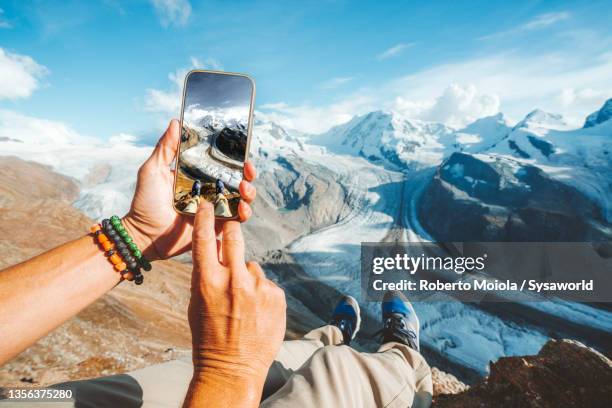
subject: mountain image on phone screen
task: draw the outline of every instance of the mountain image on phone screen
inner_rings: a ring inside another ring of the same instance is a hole
[[[240,199],[238,188],[243,176],[243,168],[248,152],[254,88],[252,80],[244,75],[202,71],[191,71],[186,78],[181,122],[182,126],[179,152],[176,169],[174,193],[174,206],[179,212],[194,214],[202,200],[207,200],[214,204],[216,218],[236,218]]]

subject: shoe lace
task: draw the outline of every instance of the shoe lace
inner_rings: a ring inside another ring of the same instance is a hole
[[[332,319],[331,324],[334,325],[340,329],[343,335],[343,339],[345,344],[349,344],[352,339],[353,329],[353,325],[350,319],[343,316],[338,316]]]
[[[383,341],[383,343],[392,342],[400,342],[407,345],[415,350],[418,350],[416,343],[417,336],[415,332],[406,327],[405,316],[400,313],[391,313],[385,320],[382,329],[374,333],[373,337]]]

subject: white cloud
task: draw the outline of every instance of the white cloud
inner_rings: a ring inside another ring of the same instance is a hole
[[[15,54],[0,48],[0,99],[16,99],[29,97],[39,86],[40,79],[48,73],[48,69],[40,64],[30,57],[25,55]]]
[[[8,110],[0,109],[0,138],[16,139],[23,142],[34,145],[56,145],[78,144],[86,142],[94,143],[95,139],[83,137],[77,132],[69,126],[61,122],[29,116],[14,111]]]
[[[554,12],[542,14],[537,16],[523,24],[511,29],[480,37],[483,40],[493,39],[506,36],[542,29],[555,24],[561,21],[569,19],[571,15],[566,11],[562,11],[558,12]]]
[[[0,29],[8,29],[12,28],[12,24],[7,20],[6,20],[4,16],[5,12],[4,11],[1,7],[0,10]]]
[[[536,55],[524,55],[517,53],[502,53],[439,65],[381,83],[374,87],[355,90],[343,96],[343,101],[316,106],[306,104],[293,106],[281,103],[271,106],[259,106],[262,113],[281,124],[306,132],[318,133],[349,119],[355,115],[378,109],[399,111],[409,117],[426,120],[442,121],[453,126],[461,126],[478,118],[501,111],[511,120],[518,121],[535,108],[564,115],[568,123],[580,127],[588,114],[599,108],[606,99],[612,97],[612,53],[598,53],[591,50],[573,51],[565,53],[558,52]]]
[[[490,56],[441,65],[391,81],[381,92],[383,93],[396,92],[406,100],[431,100],[431,95],[441,95],[450,84],[472,85],[488,95],[499,98],[500,110],[515,120],[519,120],[527,113],[535,108],[540,108],[551,112],[563,114],[571,124],[580,124],[586,115],[592,111],[608,97],[612,97],[612,54],[605,53],[587,58],[577,53],[553,53],[534,56],[526,56],[515,53],[504,53]],[[576,95],[584,95],[571,99],[566,95],[564,99],[559,96],[566,88],[571,88]],[[599,90],[597,96],[588,90]]]
[[[410,47],[414,45],[415,44],[409,43],[399,43],[389,48],[383,52],[378,55],[377,58],[378,60],[382,60],[399,56],[405,49]]]
[[[430,121],[441,122],[453,127],[461,127],[479,118],[492,115],[499,112],[500,102],[499,97],[494,94],[484,94],[478,91],[476,87],[472,84],[465,86],[461,86],[456,84],[452,84],[445,89],[441,95],[431,101],[422,101],[418,102],[408,101],[401,97],[397,97],[394,104],[393,109],[409,117]]]
[[[180,113],[180,109],[182,97],[182,90],[186,74],[192,69],[200,69],[223,70],[223,67],[219,61],[213,58],[208,58],[202,62],[195,57],[190,57],[190,66],[186,68],[181,68],[168,75],[170,82],[170,90],[147,89],[144,104],[144,109],[151,112],[158,112],[169,113],[176,116]]]
[[[590,106],[594,106],[602,101],[612,97],[611,89],[606,90],[600,89],[585,88],[579,89],[569,87],[561,90],[558,96],[559,103],[564,107],[570,107],[579,104],[587,104]]]
[[[151,0],[152,3],[163,27],[167,27],[172,25],[177,26],[184,26],[188,21],[192,11],[191,5],[188,0]]]
[[[570,13],[566,11],[556,12],[542,14],[536,17],[532,20],[520,27],[520,29],[525,30],[531,30],[543,28],[556,23],[567,19],[570,17]]]
[[[350,82],[355,79],[355,78],[351,76],[348,76],[344,77],[338,77],[332,78],[320,84],[320,88],[325,89],[334,89],[346,84]]]
[[[498,96],[493,94],[485,94],[478,91],[474,85],[460,86],[453,83],[435,97],[415,99],[408,96],[399,96],[391,97],[389,101],[381,94],[364,89],[354,93],[342,101],[325,106],[316,107],[308,104],[292,106],[282,102],[260,105],[257,117],[275,122],[284,127],[308,133],[321,133],[333,126],[347,122],[355,115],[363,114],[373,110],[383,109],[398,112],[410,118],[430,121],[443,122],[450,126],[460,127],[481,117],[492,115],[499,111],[500,101]]]
[[[112,146],[116,146],[133,145],[138,141],[138,137],[137,136],[125,133],[121,133],[111,136],[108,140],[108,144]]]
[[[289,105],[283,102],[279,102],[277,103],[272,103],[264,104],[260,106],[261,109],[276,110],[281,110],[285,109],[289,107]]]
[[[271,120],[288,129],[293,129],[308,133],[320,133],[328,129],[333,126],[346,122],[351,119],[353,115],[365,113],[372,109],[375,104],[369,95],[354,95],[353,97],[325,106],[314,106],[307,104],[291,106],[283,102],[261,105],[256,115],[259,119]]]
[[[190,60],[193,67],[204,69],[214,70],[219,71],[223,71],[224,68],[221,62],[214,58],[210,57],[202,61],[195,57],[191,57]]]

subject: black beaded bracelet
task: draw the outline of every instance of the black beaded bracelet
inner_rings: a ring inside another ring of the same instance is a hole
[[[133,279],[136,284],[142,284],[143,279],[138,277],[142,275],[140,270],[140,266],[136,260],[131,254],[118,233],[114,228],[110,220],[105,219],[101,222],[102,230],[114,244],[112,251],[121,257],[126,266],[126,272],[131,272],[133,276]]]
[[[150,271],[152,267],[150,263],[142,254],[142,253],[129,235],[129,234],[122,224],[121,220],[118,216],[114,215],[109,220],[111,224],[126,245],[128,249],[145,271]]]
[[[127,267],[126,270],[132,273],[135,284],[139,285],[143,283],[144,277],[141,271],[141,267],[146,271],[152,270],[150,262],[143,257],[141,252],[131,238],[121,223],[121,220],[115,215],[108,219],[102,220],[101,225],[102,229],[109,238],[115,245],[112,251],[120,256]]]

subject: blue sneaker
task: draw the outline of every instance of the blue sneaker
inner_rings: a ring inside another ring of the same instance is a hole
[[[420,324],[417,316],[411,304],[403,293],[399,291],[389,291],[384,294],[382,305],[382,312],[383,328],[376,335],[381,335],[383,344],[389,342],[397,342],[405,344],[417,351],[420,351],[419,342],[419,330]]]
[[[349,345],[356,335],[359,330],[361,322],[360,309],[357,300],[351,296],[345,295],[340,299],[335,308],[330,321],[330,324],[339,328],[343,335],[343,340],[344,344]]]

